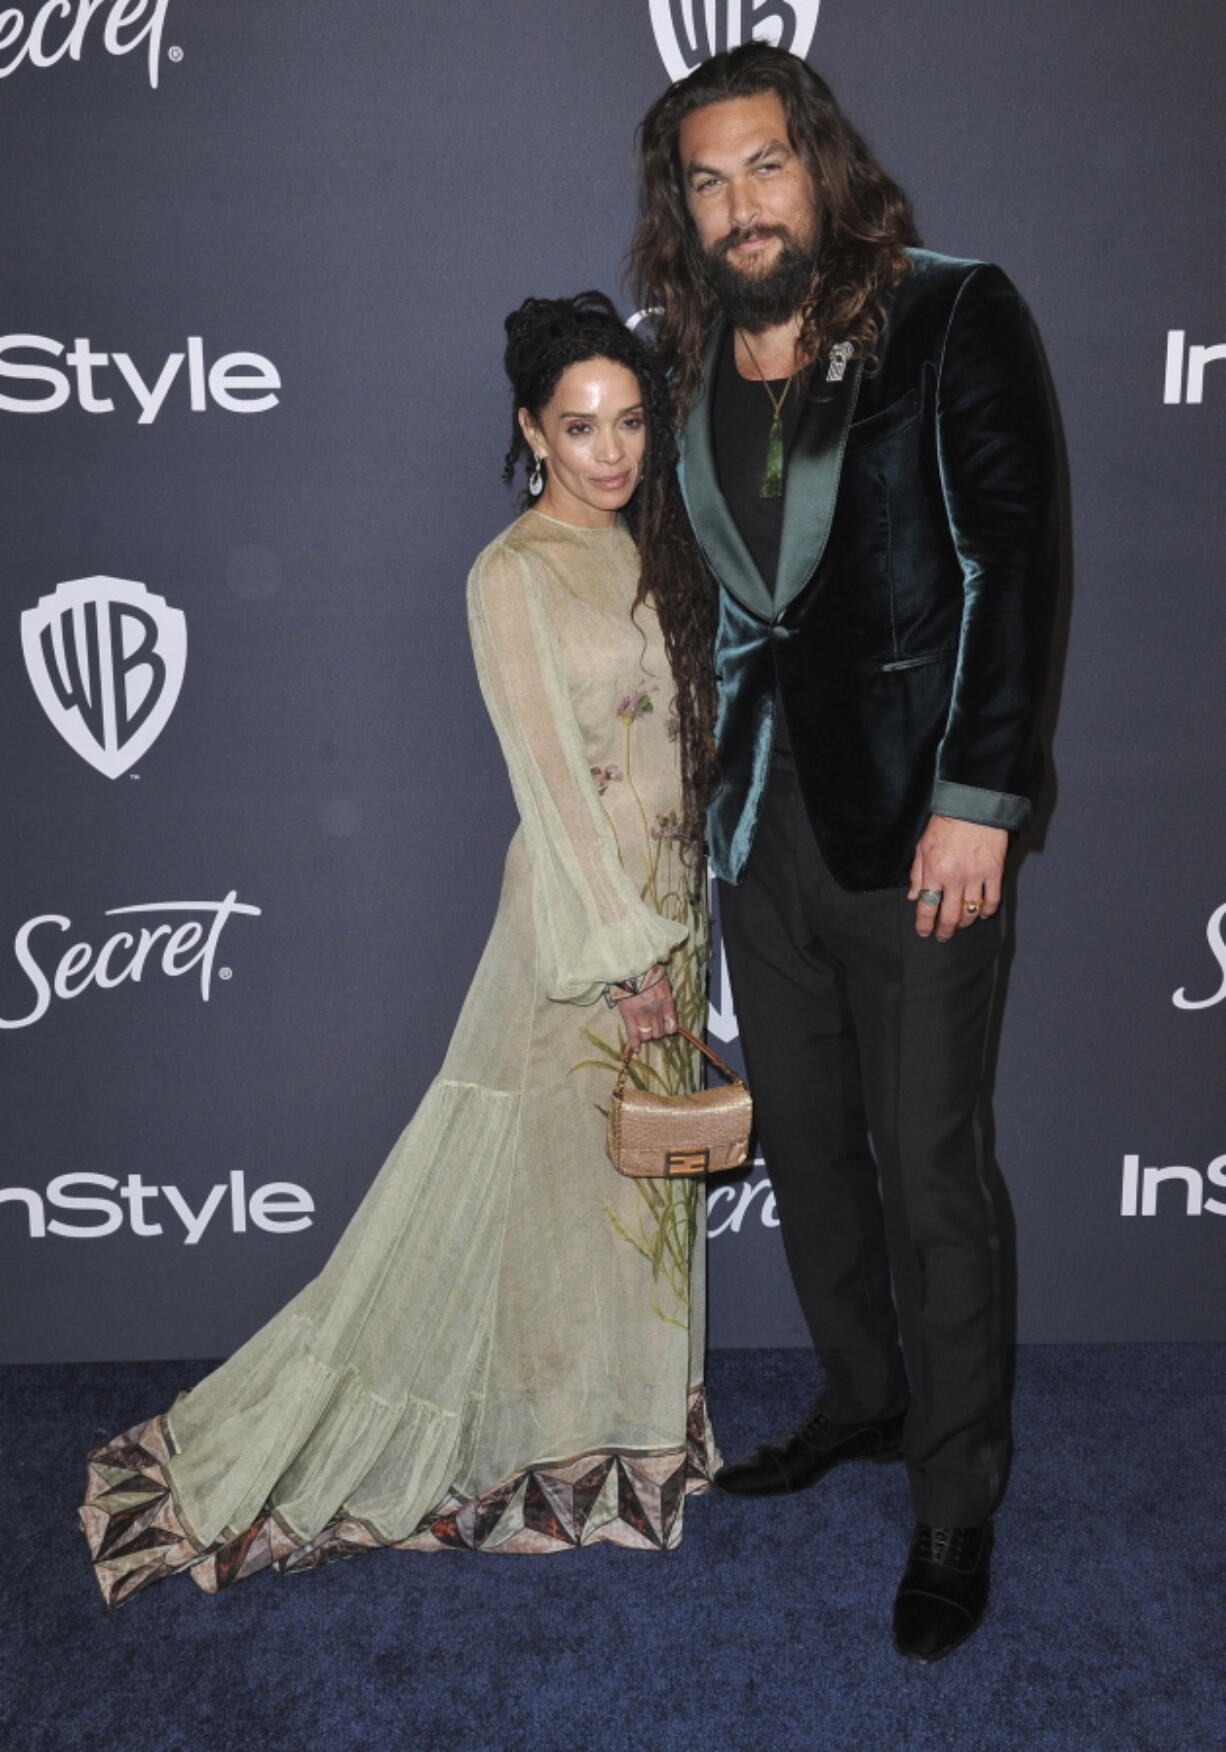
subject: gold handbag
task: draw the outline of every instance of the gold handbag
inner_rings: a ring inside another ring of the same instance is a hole
[[[752,1116],[752,1095],[742,1079],[700,1040],[679,1024],[677,1031],[702,1052],[729,1081],[728,1085],[680,1095],[659,1095],[627,1084],[634,1048],[627,1043],[609,1105],[606,1149],[613,1166],[625,1176],[674,1178],[712,1173],[741,1166],[747,1158]]]

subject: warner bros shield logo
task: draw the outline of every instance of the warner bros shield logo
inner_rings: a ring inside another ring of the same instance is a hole
[[[679,81],[712,56],[751,40],[767,41],[803,58],[812,44],[821,0],[650,0],[650,14],[658,48],[671,79]]]
[[[76,753],[108,778],[117,779],[148,751],[168,721],[179,694],[185,672],[187,641],[185,615],[138,582],[103,575],[65,582],[22,615],[22,643],[27,670],[39,701],[54,727]]]

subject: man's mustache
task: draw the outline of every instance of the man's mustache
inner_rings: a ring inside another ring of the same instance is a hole
[[[750,238],[776,237],[786,244],[793,243],[792,234],[785,225],[778,224],[772,225],[755,224],[745,227],[736,227],[712,246],[712,254],[727,256],[734,247]]]

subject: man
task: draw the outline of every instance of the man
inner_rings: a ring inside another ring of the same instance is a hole
[[[1035,734],[1057,582],[1055,449],[1043,367],[1025,307],[1000,269],[919,250],[906,200],[804,62],[757,42],[711,59],[654,104],[642,126],[643,210],[633,252],[641,304],[660,307],[659,333],[683,405],[682,484],[693,527],[720,588],[717,742],[723,778],[710,812],[710,842],[737,1015],[790,1270],[825,1377],[819,1402],[795,1433],[725,1464],[716,1483],[737,1495],[805,1489],[841,1461],[905,1459],[918,1523],[894,1607],[894,1641],[901,1654],[932,1661],[972,1635],[987,1607],[992,1518],[1009,1473],[1011,1300],[1008,1202],[983,1134],[982,1068],[999,942],[1008,836],[1027,824],[1041,769]]]

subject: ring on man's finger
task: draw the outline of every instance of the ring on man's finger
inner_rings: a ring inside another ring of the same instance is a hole
[[[638,1031],[640,1035],[645,1036],[651,1035],[653,1031],[650,1026],[643,1025],[639,1025]]]
[[[973,915],[978,914],[980,910],[980,903],[976,901],[966,901],[964,904],[966,912]]]
[[[921,903],[931,906],[940,906],[943,896],[943,891],[930,888],[922,888],[919,892],[918,898]]]

